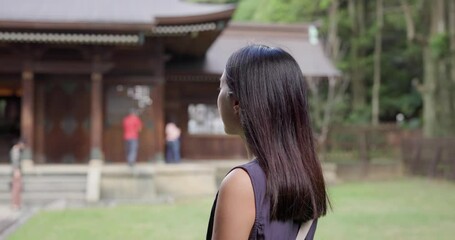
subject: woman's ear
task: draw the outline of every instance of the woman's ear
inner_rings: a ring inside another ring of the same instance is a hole
[[[234,113],[238,115],[240,112],[240,104],[238,100],[234,100],[233,105]]]
[[[239,115],[240,111],[240,103],[238,99],[234,96],[233,92],[229,92],[229,96],[231,101],[232,107],[233,105],[234,113],[237,115]]]

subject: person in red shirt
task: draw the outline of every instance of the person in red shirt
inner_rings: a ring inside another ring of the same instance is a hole
[[[139,133],[142,129],[142,122],[134,110],[131,110],[129,115],[128,115],[123,119],[123,123],[124,137],[126,149],[126,155],[127,161],[130,166],[134,165],[136,161],[139,144]]]

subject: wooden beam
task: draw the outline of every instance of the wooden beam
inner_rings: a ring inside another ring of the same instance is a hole
[[[106,76],[105,78],[105,82],[111,84],[136,84],[140,85],[155,84],[163,83],[164,82],[164,78],[153,75],[136,75],[130,74],[132,75],[127,74],[129,75],[114,75]]]
[[[158,57],[157,58],[153,58],[129,59],[128,58],[118,59],[113,60],[114,63],[115,61],[115,65],[116,69],[138,70],[158,70],[159,66],[162,64]]]
[[[68,74],[83,74],[90,73],[94,72],[105,73],[112,69],[114,65],[113,63],[99,63],[96,65],[94,65],[89,62],[65,61],[66,62],[52,61],[47,62],[35,62],[33,65],[34,71],[38,73],[45,73]]]
[[[93,64],[89,61],[83,62],[85,61],[36,61],[29,64],[28,68],[35,73],[42,73],[65,74],[90,74],[93,72],[105,73],[109,71],[114,68],[114,63],[110,62],[104,62],[96,64]],[[24,61],[16,59],[0,59],[0,73],[14,73],[21,72],[24,67]]]

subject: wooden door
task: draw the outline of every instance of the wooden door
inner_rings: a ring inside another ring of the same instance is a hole
[[[154,161],[162,150],[163,141],[162,140],[162,113],[161,94],[160,87],[149,84],[111,84],[107,83],[105,87],[105,104],[103,138],[103,146],[106,162],[126,162],[122,123],[124,117],[128,114],[131,109],[138,111],[138,115],[143,124],[143,128],[139,135],[139,148],[137,162]]]
[[[37,156],[44,159],[38,162],[55,163],[85,163],[89,160],[90,140],[90,92],[91,88],[89,76],[80,76],[54,75],[52,76],[47,76],[37,79],[37,100],[36,105],[37,113]]]

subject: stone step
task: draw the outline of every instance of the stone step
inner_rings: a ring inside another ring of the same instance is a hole
[[[0,192],[0,203],[9,203],[11,198],[11,194],[9,193],[4,192]]]
[[[30,189],[36,190],[43,189],[53,189],[57,190],[66,191],[67,189],[72,190],[85,190],[87,181],[86,179],[67,179],[63,178],[59,179],[52,179],[42,178],[40,179],[23,179],[23,184],[25,188]],[[4,191],[9,189],[9,185],[10,180],[0,184],[0,192]]]
[[[86,183],[85,181],[83,182],[63,182],[59,183],[55,182],[50,183],[42,182],[28,182],[24,183],[24,191],[27,192],[39,192],[43,191],[56,192],[85,192],[86,190]]]
[[[85,193],[81,192],[67,192],[63,193],[49,192],[24,192],[21,197],[22,197],[22,201],[26,203],[36,203],[34,202],[43,203],[48,202],[60,199],[63,199],[79,201],[85,201],[86,196]],[[0,193],[0,202],[10,202],[11,196],[12,195],[8,194]]]
[[[61,199],[78,202],[85,202],[86,194],[87,175],[83,173],[60,172],[56,171],[54,172],[43,172],[24,174],[22,179],[23,183],[22,201],[24,205],[40,205],[49,203]],[[11,201],[11,195],[8,184],[11,180],[9,173],[5,173],[0,176],[1,181],[0,182],[0,203],[9,204]]]
[[[9,192],[10,190],[9,184],[9,180],[7,181],[0,181],[0,192]]]
[[[3,185],[3,183],[6,183],[12,180],[11,179],[10,177],[3,177],[5,178],[0,178],[0,185]]]
[[[45,190],[47,191],[33,192],[28,192],[26,191],[22,192],[22,197],[29,197],[33,198],[35,197],[39,198],[48,197],[53,199],[64,198],[68,198],[80,196],[85,196],[85,191],[69,191],[61,192],[49,191]],[[12,194],[9,192],[0,192],[0,197],[10,196]]]
[[[86,181],[86,175],[71,176],[67,176],[61,175],[63,176],[48,175],[42,176],[30,175],[32,176],[27,175],[23,177],[23,181],[26,182],[28,181],[33,182],[71,182]]]
[[[23,198],[26,199],[85,199],[85,192],[27,192],[23,193]]]
[[[39,180],[41,181],[26,181],[22,184],[24,184],[24,192],[38,192],[42,191],[55,192],[86,192],[86,180],[68,181],[62,181],[58,182],[54,181],[49,182]],[[0,182],[0,193],[9,193],[10,191],[9,181],[5,182]]]

